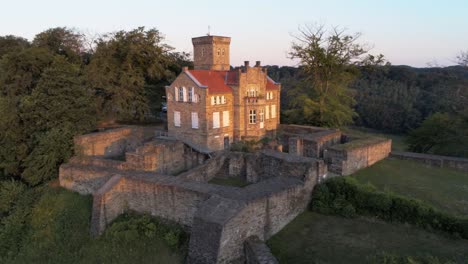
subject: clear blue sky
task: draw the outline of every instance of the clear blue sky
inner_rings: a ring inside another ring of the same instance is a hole
[[[361,41],[374,46],[372,53],[383,53],[392,64],[402,64],[425,67],[428,62],[436,61],[441,65],[453,65],[454,58],[459,51],[468,49],[468,0],[447,0],[443,1],[427,0],[333,0],[306,0],[302,1],[288,0],[232,0],[228,1],[190,0],[150,0],[146,1],[92,0],[71,1],[61,0],[1,0],[0,35],[14,34],[32,39],[34,35],[48,28],[60,26],[72,27],[87,33],[104,33],[123,29],[129,30],[139,26],[154,27],[161,31],[166,37],[166,42],[180,51],[192,52],[191,37],[205,35],[210,24],[212,35],[232,36],[231,49],[231,64],[240,65],[245,60],[255,61],[260,59],[263,64],[291,65],[295,63],[286,56],[292,40],[292,34],[297,33],[297,26],[316,22],[346,27],[351,32],[359,32],[363,34]]]

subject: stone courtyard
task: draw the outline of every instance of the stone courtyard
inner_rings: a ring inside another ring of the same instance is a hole
[[[276,263],[262,242],[276,233],[306,209],[309,204],[314,186],[329,175],[347,175],[387,157],[391,148],[391,141],[383,138],[351,138],[336,130],[294,125],[280,125],[276,138],[266,147],[252,153],[224,151],[201,154],[182,141],[167,137],[167,133],[154,127],[128,126],[76,137],[75,143],[78,154],[60,168],[60,183],[62,187],[93,196],[91,232],[96,235],[101,234],[109,223],[125,211],[131,211],[148,214],[181,224],[191,234],[187,263],[253,263]],[[237,178],[248,183],[244,188],[209,183],[215,178]]]

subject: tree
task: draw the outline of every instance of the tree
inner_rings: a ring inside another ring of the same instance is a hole
[[[24,39],[24,38],[11,35],[6,35],[8,36],[0,36],[0,59],[6,54],[12,52],[17,52],[30,46],[30,44],[27,39]]]
[[[457,131],[457,127],[456,123],[452,117],[445,113],[435,113],[423,121],[420,127],[417,128],[410,132],[408,140],[410,150],[417,152],[427,153],[437,148],[453,142],[457,140],[458,136]]]
[[[335,27],[331,30],[327,31],[324,26],[312,27],[307,26],[299,30],[299,35],[293,43],[292,48],[289,54],[294,59],[299,59],[299,65],[305,77],[298,89],[294,92],[297,96],[293,103],[296,108],[289,114],[303,116],[307,123],[322,126],[340,126],[346,124],[351,123],[356,114],[352,107],[355,103],[352,91],[347,87],[355,77],[357,72],[354,66],[359,64],[365,59],[361,58],[368,52],[364,46],[357,43],[360,34],[349,34],[344,30]],[[377,60],[375,58],[368,58],[368,61]],[[380,56],[376,58],[380,61]]]
[[[148,103],[148,99],[145,92],[145,84],[157,82],[174,74],[168,68],[172,61],[169,55],[170,47],[162,43],[163,38],[159,32],[155,29],[146,30],[142,27],[128,32],[121,31],[98,40],[96,50],[87,69],[87,74],[91,85],[95,90],[98,97],[98,107],[100,118],[121,119],[143,119],[149,110]]]
[[[52,64],[44,73],[36,88],[31,95],[21,99],[21,117],[24,124],[34,124],[25,128],[31,138],[32,150],[24,160],[24,170],[21,177],[29,183],[35,185],[58,176],[58,166],[69,158],[73,152],[73,137],[91,130],[96,126],[95,105],[92,91],[84,85],[79,66],[70,63],[63,56],[57,56]]]
[[[85,51],[84,43],[85,43],[84,35],[74,30],[63,27],[55,27],[47,30],[36,35],[32,43],[36,47],[46,48],[55,54],[62,55],[69,59],[72,62],[77,63],[81,63],[81,56]]]
[[[459,65],[466,67],[468,67],[468,51],[461,51],[457,57],[456,58]]]

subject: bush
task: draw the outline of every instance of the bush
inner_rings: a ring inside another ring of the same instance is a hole
[[[329,180],[315,187],[312,197],[312,204],[311,209],[320,213],[329,214],[335,214],[347,217],[354,217],[356,214],[373,216],[388,221],[406,222],[427,229],[432,229],[444,231],[464,238],[468,238],[468,219],[454,216],[436,210],[432,207],[424,202],[387,192],[377,191],[372,185],[360,185],[354,178],[348,177],[337,177]]]

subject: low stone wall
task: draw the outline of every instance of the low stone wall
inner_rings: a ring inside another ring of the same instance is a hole
[[[246,260],[245,264],[277,264],[279,263],[275,257],[274,257],[269,248],[265,243],[256,236],[251,236],[246,240],[244,244],[244,248]]]
[[[301,156],[316,158],[322,158],[324,149],[329,146],[341,143],[342,133],[336,129],[327,129],[315,127],[294,125],[280,125],[281,133],[281,141],[290,154]]]
[[[382,138],[369,138],[365,139],[359,139],[344,144],[331,146],[324,151],[324,158],[328,165],[329,165],[328,170],[341,175],[349,175],[360,169],[370,166],[378,161],[387,157],[391,151],[391,140]]]
[[[410,160],[426,164],[427,165],[435,167],[450,168],[456,169],[468,172],[468,159],[464,158],[460,158],[447,156],[435,155],[426,154],[410,152],[406,152],[392,151],[390,155],[391,158],[406,160]]]
[[[102,132],[98,132],[75,137],[74,142],[77,153],[87,156],[102,156],[108,158],[124,156],[125,152],[134,150],[144,142],[154,138],[156,129],[155,127],[129,126],[127,127],[117,128]]]

